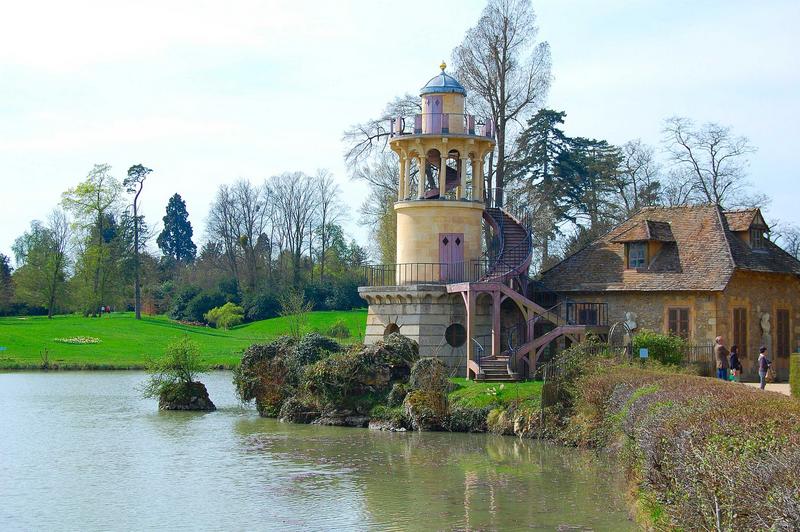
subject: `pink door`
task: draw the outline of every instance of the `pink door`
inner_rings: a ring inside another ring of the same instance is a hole
[[[442,118],[443,104],[441,96],[430,96],[426,98],[427,115],[426,113],[424,124],[423,133],[434,134],[440,134],[442,131]]]
[[[464,250],[463,233],[439,233],[440,262],[440,277],[442,281],[449,282],[457,282],[465,280]]]

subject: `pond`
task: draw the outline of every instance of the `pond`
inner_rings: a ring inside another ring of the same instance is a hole
[[[158,412],[156,401],[140,399],[137,388],[146,376],[138,372],[58,372],[52,373],[0,373],[0,530],[66,529],[99,530],[185,529],[190,530],[443,530],[576,529],[617,530],[634,529],[625,509],[624,482],[617,466],[603,463],[589,452],[510,437],[441,433],[389,433],[358,429],[286,424],[262,418],[236,401],[229,372],[216,372],[202,378],[219,410],[212,413]]]

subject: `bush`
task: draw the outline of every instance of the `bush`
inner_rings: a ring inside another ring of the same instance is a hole
[[[453,432],[487,432],[487,419],[491,409],[487,407],[481,408],[471,408],[459,406],[453,406],[450,410],[443,427],[446,430]]]
[[[305,367],[331,355],[342,351],[342,346],[334,340],[317,333],[309,333],[302,337],[292,349],[287,350],[285,355],[286,363],[291,375],[293,385],[299,385]]]
[[[143,396],[148,398],[159,397],[166,394],[178,384],[189,385],[195,382],[196,375],[209,371],[208,364],[203,363],[200,358],[198,345],[185,336],[180,339],[167,345],[164,357],[149,360],[146,369],[150,375],[142,390]]]
[[[790,388],[792,396],[800,399],[800,354],[795,353],[790,356]]]
[[[185,315],[182,319],[190,321],[204,321],[204,315],[213,308],[223,306],[226,302],[225,296],[218,292],[200,292],[187,303]]]
[[[247,321],[255,321],[267,319],[279,316],[280,306],[277,298],[273,293],[267,292],[259,292],[261,293],[249,294],[244,297],[242,303]]]
[[[683,360],[683,350],[687,343],[679,337],[675,336],[662,334],[648,330],[642,330],[633,337],[633,344],[634,354],[638,354],[640,348],[648,348],[648,357],[665,365],[680,365]]]
[[[600,367],[596,365],[576,382],[576,400],[566,435],[572,442],[611,446],[622,449],[623,459],[639,488],[640,499],[659,509],[660,517],[654,528],[737,530],[773,529],[787,530],[800,528],[800,479],[795,475],[800,465],[800,404],[788,398],[721,381],[677,373],[672,370],[643,369],[633,366],[611,364]]]
[[[217,328],[226,329],[239,325],[243,322],[244,316],[244,309],[228,301],[223,306],[213,308],[203,315],[205,321]]]
[[[351,335],[349,328],[345,322],[341,318],[329,327],[325,334],[330,337],[342,339],[349,338]]]

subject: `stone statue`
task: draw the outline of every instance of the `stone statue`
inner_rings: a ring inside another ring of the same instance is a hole
[[[770,315],[767,313],[762,313],[760,324],[762,332],[762,345],[767,346],[771,346],[771,337],[770,332],[771,328],[770,319]]]
[[[761,317],[760,326],[761,324],[762,334],[767,337],[770,333],[771,328],[770,319],[770,315],[767,313],[763,313]]]
[[[634,331],[638,326],[636,321],[637,317],[637,314],[633,312],[625,312],[625,324],[630,331]]]

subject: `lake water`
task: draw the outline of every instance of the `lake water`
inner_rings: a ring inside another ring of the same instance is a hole
[[[626,530],[634,528],[625,511],[624,484],[616,466],[603,464],[590,453],[511,437],[438,433],[388,433],[358,429],[285,424],[258,417],[254,410],[238,405],[228,372],[216,372],[202,378],[219,410],[212,413],[158,412],[156,401],[140,399],[137,388],[146,375],[136,372],[58,372],[54,373],[0,373],[0,530],[397,530],[573,530]]]

